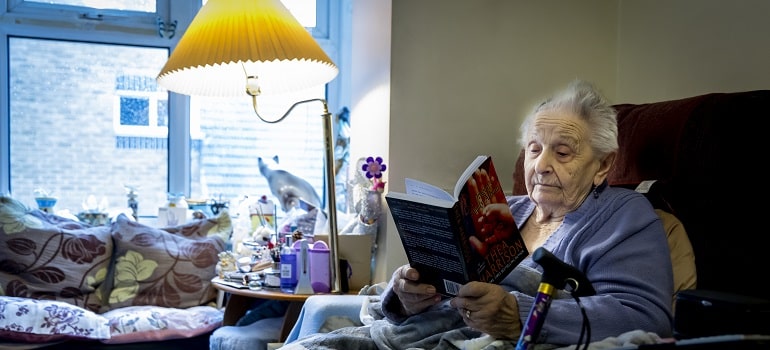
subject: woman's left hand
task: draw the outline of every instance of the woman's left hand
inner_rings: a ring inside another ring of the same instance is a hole
[[[488,334],[498,339],[515,339],[521,334],[522,323],[519,315],[518,304],[515,297],[498,285],[480,282],[470,282],[459,289],[457,296],[450,301],[450,305],[456,308],[468,326],[475,329]]]

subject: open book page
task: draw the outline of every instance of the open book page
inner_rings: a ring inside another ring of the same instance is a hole
[[[418,180],[407,178],[405,180],[406,193],[412,195],[425,196],[448,201],[456,201],[449,193],[442,189],[436,186]]]

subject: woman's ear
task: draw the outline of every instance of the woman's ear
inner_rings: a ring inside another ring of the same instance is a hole
[[[612,166],[613,165],[617,155],[617,152],[611,152],[604,157],[600,162],[600,166],[594,178],[594,185],[599,186],[607,177]]]

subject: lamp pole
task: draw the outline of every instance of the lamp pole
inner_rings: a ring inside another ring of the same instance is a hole
[[[332,293],[340,292],[339,262],[337,238],[337,227],[332,130],[332,122],[326,99],[310,99],[294,103],[282,117],[274,121],[265,120],[257,112],[256,96],[261,93],[255,72],[260,72],[262,82],[266,82],[272,93],[290,92],[328,82],[338,74],[339,70],[311,35],[279,0],[242,1],[238,0],[213,0],[205,3],[184,33],[157,78],[158,83],[171,91],[188,95],[219,96],[239,96],[242,92],[240,82],[246,76],[246,93],[252,96],[254,111],[261,120],[268,123],[277,123],[284,119],[294,107],[300,104],[316,101],[323,104],[325,149],[326,185],[328,202],[329,240],[331,263]]]
[[[296,102],[287,110],[283,116],[275,120],[269,120],[265,119],[258,113],[257,102],[257,97],[259,94],[259,89],[255,81],[256,77],[249,77],[249,82],[247,85],[246,91],[252,98],[253,109],[258,118],[264,122],[269,123],[278,123],[285,119],[297,105],[314,102],[321,102],[323,106],[323,122],[325,157],[325,171],[327,199],[329,236],[329,244],[331,264],[330,268],[331,288],[331,293],[341,293],[340,263],[339,259],[336,200],[335,177],[333,152],[334,148],[332,115],[328,110],[328,105],[325,99],[318,98],[305,100]]]
[[[335,177],[333,151],[334,146],[332,128],[333,130],[333,122],[326,101],[323,101],[324,111],[323,116],[324,124],[325,161],[327,188],[327,192],[328,203],[329,239],[331,262],[330,276],[332,281],[331,293],[341,293],[340,264],[338,250],[338,241],[336,203]]]

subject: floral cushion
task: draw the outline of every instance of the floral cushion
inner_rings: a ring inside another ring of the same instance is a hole
[[[214,301],[217,293],[211,284],[211,280],[214,276],[219,252],[224,251],[224,241],[217,235],[202,237],[194,235],[187,237],[144,225],[129,219],[121,213],[110,227],[115,247],[114,256],[115,263],[105,284],[109,293],[108,302],[110,310],[128,306],[150,305],[177,308],[185,308],[202,305]]]
[[[14,297],[0,296],[0,339],[8,341],[31,343],[42,343],[73,339],[110,339],[110,329],[107,318],[92,312],[65,302]]]
[[[213,218],[193,221],[183,225],[158,229],[140,224],[121,214],[110,226],[93,226],[31,209],[10,198],[0,196],[0,340],[16,344],[54,342],[72,339],[99,339],[107,343],[122,343],[190,337],[210,332],[221,325],[223,313],[214,307],[201,305],[213,303],[217,293],[211,284],[219,254],[232,233],[232,223],[226,211]]]
[[[53,215],[37,210],[30,210],[20,203],[7,197],[0,197],[0,295],[63,301],[93,311],[99,310],[102,303],[101,297],[96,290],[105,280],[112,255],[113,247],[109,227],[100,226],[96,227]]]
[[[227,211],[222,211],[218,216],[192,221],[183,225],[166,227],[162,228],[165,231],[175,234],[194,239],[197,238],[203,238],[211,236],[219,236],[226,244],[229,240],[233,229],[232,221]]]
[[[111,337],[101,342],[113,344],[188,338],[211,332],[222,325],[223,317],[223,312],[212,306],[198,306],[185,309],[168,308],[152,306],[131,306],[110,311],[103,314],[109,321]]]

